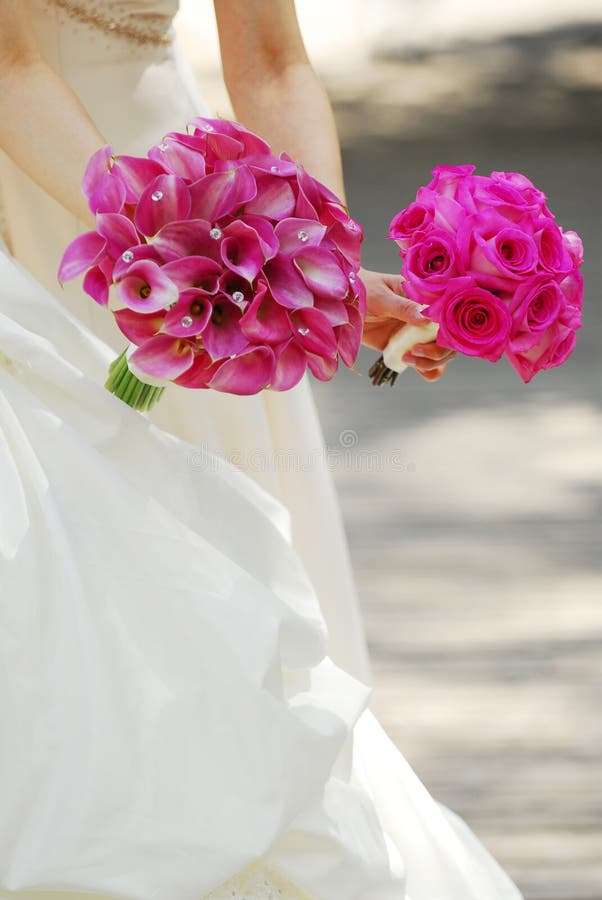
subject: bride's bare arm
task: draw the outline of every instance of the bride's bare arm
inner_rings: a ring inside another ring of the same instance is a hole
[[[250,129],[258,132],[270,142],[277,153],[284,150],[304,165],[306,169],[344,199],[344,188],[339,143],[331,107],[325,91],[310,64],[299,29],[293,0],[214,0],[219,33],[224,76],[236,117]]]
[[[2,0],[2,16],[0,20],[0,146],[24,172],[66,208],[84,222],[92,223],[93,219],[80,189],[81,182],[87,161],[97,149],[107,143],[72,90],[44,61],[36,41],[26,0]]]

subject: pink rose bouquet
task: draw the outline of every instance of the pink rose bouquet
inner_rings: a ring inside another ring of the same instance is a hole
[[[198,117],[190,123],[190,133],[170,133],[144,157],[113,156],[111,147],[102,148],[91,158],[81,187],[95,216],[95,229],[77,237],[66,250],[58,271],[61,283],[84,273],[83,288],[98,304],[109,307],[118,326],[130,344],[111,366],[106,387],[135,408],[148,410],[168,384],[248,395],[267,388],[283,392],[299,382],[307,368],[320,380],[329,380],[337,370],[339,359],[351,368],[358,355],[366,306],[365,290],[358,276],[362,230],[337,197],[285,154],[275,157],[267,143],[235,122]]]
[[[525,383],[541,370],[562,365],[575,347],[577,329],[581,326],[583,282],[579,269],[583,261],[583,246],[577,233],[560,229],[546,204],[546,196],[521,173],[492,172],[490,176],[474,175],[475,166],[466,165],[457,167],[439,166],[433,170],[433,181],[418,190],[416,200],[395,216],[390,225],[389,237],[397,242],[403,262],[402,271],[405,294],[423,306],[422,312],[433,321],[422,326],[403,326],[392,338],[370,372],[374,383],[394,382],[397,374],[406,367],[400,359],[414,344],[435,339],[442,346],[495,362],[504,355]]]

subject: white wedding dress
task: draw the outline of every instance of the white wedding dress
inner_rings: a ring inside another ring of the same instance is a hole
[[[518,891],[461,820],[430,797],[368,708],[370,689],[365,645],[340,517],[326,461],[308,377],[289,393],[242,397],[170,387],[149,415],[133,411],[103,388],[108,365],[125,343],[109,315],[73,286],[62,292],[55,283],[59,256],[82,226],[1,155],[0,178],[7,245],[0,244],[0,664],[0,897],[24,900],[233,900],[520,900]],[[171,37],[170,23],[177,3],[166,0],[130,0],[112,3],[33,0],[35,28],[47,59],[75,89],[101,130],[118,152],[141,153],[165,131],[178,129],[203,107]],[[274,465],[282,450],[311,455],[312,466]]]

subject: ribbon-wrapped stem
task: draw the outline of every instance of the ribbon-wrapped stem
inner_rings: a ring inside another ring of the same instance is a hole
[[[423,325],[404,325],[391,337],[382,354],[370,368],[369,375],[373,384],[378,385],[387,383],[394,385],[398,374],[405,370],[408,366],[402,360],[403,355],[419,343],[427,343],[435,339],[439,329],[438,323],[429,321]]]

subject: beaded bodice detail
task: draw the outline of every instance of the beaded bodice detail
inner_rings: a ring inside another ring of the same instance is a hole
[[[178,0],[112,0],[46,0],[61,12],[72,19],[110,35],[121,37],[141,45],[166,45],[170,43],[170,31],[172,20],[178,9]]]
[[[255,863],[246,867],[240,874],[209,893],[203,900],[313,900],[309,895],[301,891],[281,876],[273,869],[260,863]]]

